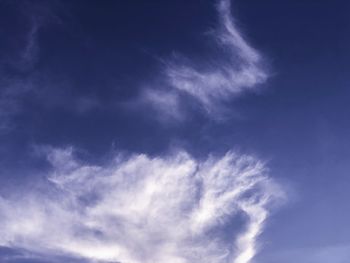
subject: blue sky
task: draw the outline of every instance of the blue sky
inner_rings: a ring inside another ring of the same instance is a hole
[[[349,3],[345,1],[276,1],[230,0],[164,1],[17,1],[1,0],[0,7],[0,262],[89,262],[254,263],[296,262],[315,263],[347,263],[350,256],[349,161],[350,147],[349,96],[350,36]]]

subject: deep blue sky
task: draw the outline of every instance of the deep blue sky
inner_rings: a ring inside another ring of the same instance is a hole
[[[256,256],[256,262],[263,263],[315,262],[321,252],[330,250],[333,255],[317,259],[319,263],[346,263],[345,257],[349,258],[350,236],[349,174],[350,139],[349,75],[350,65],[350,5],[349,1],[235,0],[232,4],[232,14],[237,27],[248,43],[261,53],[271,77],[254,92],[248,92],[228,102],[231,116],[223,121],[215,121],[195,108],[186,120],[176,123],[163,123],[153,117],[154,112],[136,108],[131,105],[145,84],[156,85],[155,76],[159,75],[165,60],[177,53],[200,60],[214,44],[207,39],[219,21],[213,1],[206,0],[146,1],[4,1],[0,2],[0,72],[1,98],[0,165],[0,189],[6,192],[41,177],[48,168],[47,162],[35,153],[38,146],[48,145],[54,147],[75,146],[82,159],[100,165],[117,151],[132,153],[145,153],[160,157],[170,149],[180,147],[199,158],[232,150],[252,154],[267,161],[271,176],[287,188],[288,202],[274,213],[261,237],[263,243],[261,252]],[[33,40],[27,58],[22,54]],[[29,33],[37,26],[32,41]],[[0,250],[0,255],[6,255],[6,250]],[[7,262],[40,262],[42,261],[16,261]]]

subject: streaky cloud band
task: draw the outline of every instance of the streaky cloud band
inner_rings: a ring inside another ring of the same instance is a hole
[[[245,92],[251,90],[256,90],[259,84],[264,83],[268,77],[268,73],[262,62],[262,56],[253,48],[248,44],[237,29],[231,16],[231,4],[230,0],[219,0],[217,7],[219,18],[219,26],[211,35],[216,44],[217,49],[206,57],[207,62],[203,61],[197,62],[193,60],[179,56],[170,59],[164,63],[165,82],[164,87],[146,89],[142,95],[144,101],[150,103],[154,109],[160,112],[160,120],[166,120],[165,116],[174,120],[183,120],[186,116],[186,112],[182,108],[184,107],[182,99],[187,98],[200,107],[210,118],[219,120],[225,118],[226,107],[223,105],[229,100],[241,95]]]
[[[142,154],[135,154],[130,157],[119,155],[109,164],[101,166],[90,165],[74,158],[72,149],[51,149],[46,155],[53,167],[42,190],[28,189],[21,197],[0,197],[0,246],[23,249],[45,256],[54,255],[74,256],[96,262],[146,263],[155,262],[186,263],[221,263],[225,262],[248,263],[255,256],[257,239],[263,228],[273,204],[284,196],[281,189],[267,174],[267,170],[262,162],[250,156],[230,152],[221,157],[210,157],[205,160],[196,160],[184,151],[179,151],[164,157],[153,158]]]

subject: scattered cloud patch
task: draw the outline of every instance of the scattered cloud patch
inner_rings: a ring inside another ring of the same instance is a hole
[[[39,190],[30,189],[19,197],[0,197],[0,246],[24,249],[44,256],[60,255],[81,257],[91,261],[103,261],[137,263],[158,262],[187,263],[220,263],[224,262],[247,263],[255,256],[257,239],[263,227],[273,203],[282,196],[281,191],[268,175],[263,163],[252,157],[230,152],[220,158],[212,157],[199,161],[182,151],[163,157],[151,158],[146,155],[136,154],[130,157],[118,156],[110,164],[103,166],[89,165],[74,158],[72,149],[55,149],[48,151],[47,156],[53,168],[47,179],[47,183]],[[236,228],[230,226],[240,218],[243,222]]]

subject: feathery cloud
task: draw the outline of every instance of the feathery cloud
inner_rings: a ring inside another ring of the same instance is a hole
[[[104,261],[136,263],[159,262],[184,263],[216,263],[228,262],[239,263],[249,263],[255,253],[257,238],[263,227],[272,203],[280,198],[281,192],[277,185],[268,177],[263,163],[251,157],[231,152],[220,158],[211,157],[202,161],[196,160],[185,152],[180,152],[161,158],[152,158],[138,153],[128,158],[118,156],[111,164],[104,166],[95,166],[82,163],[74,158],[71,149],[51,150],[47,156],[53,167],[53,171],[48,177],[48,183],[40,190],[30,190],[19,197],[0,197],[0,246],[23,249],[46,256],[51,255],[71,255],[84,258],[90,261]]]
[[[258,85],[266,81],[268,77],[266,70],[262,65],[262,58],[260,54],[248,44],[237,29],[231,16],[231,5],[230,0],[220,0],[217,5],[217,9],[219,17],[219,27],[211,34],[216,44],[217,48],[205,61],[196,61],[182,58],[178,56],[165,63],[165,87],[162,92],[164,94],[168,93],[173,94],[183,98],[189,98],[201,108],[213,119],[221,119],[225,110],[224,103],[238,96],[247,91],[256,89]],[[168,117],[174,117],[179,120],[179,108],[183,107],[182,103],[172,104],[174,95],[169,99],[172,105],[173,111],[166,110],[170,107],[163,101],[167,100],[167,96],[159,100],[159,90],[152,88],[147,91],[147,95],[144,100],[154,105],[158,110],[168,114]],[[150,96],[153,92],[155,96]]]

